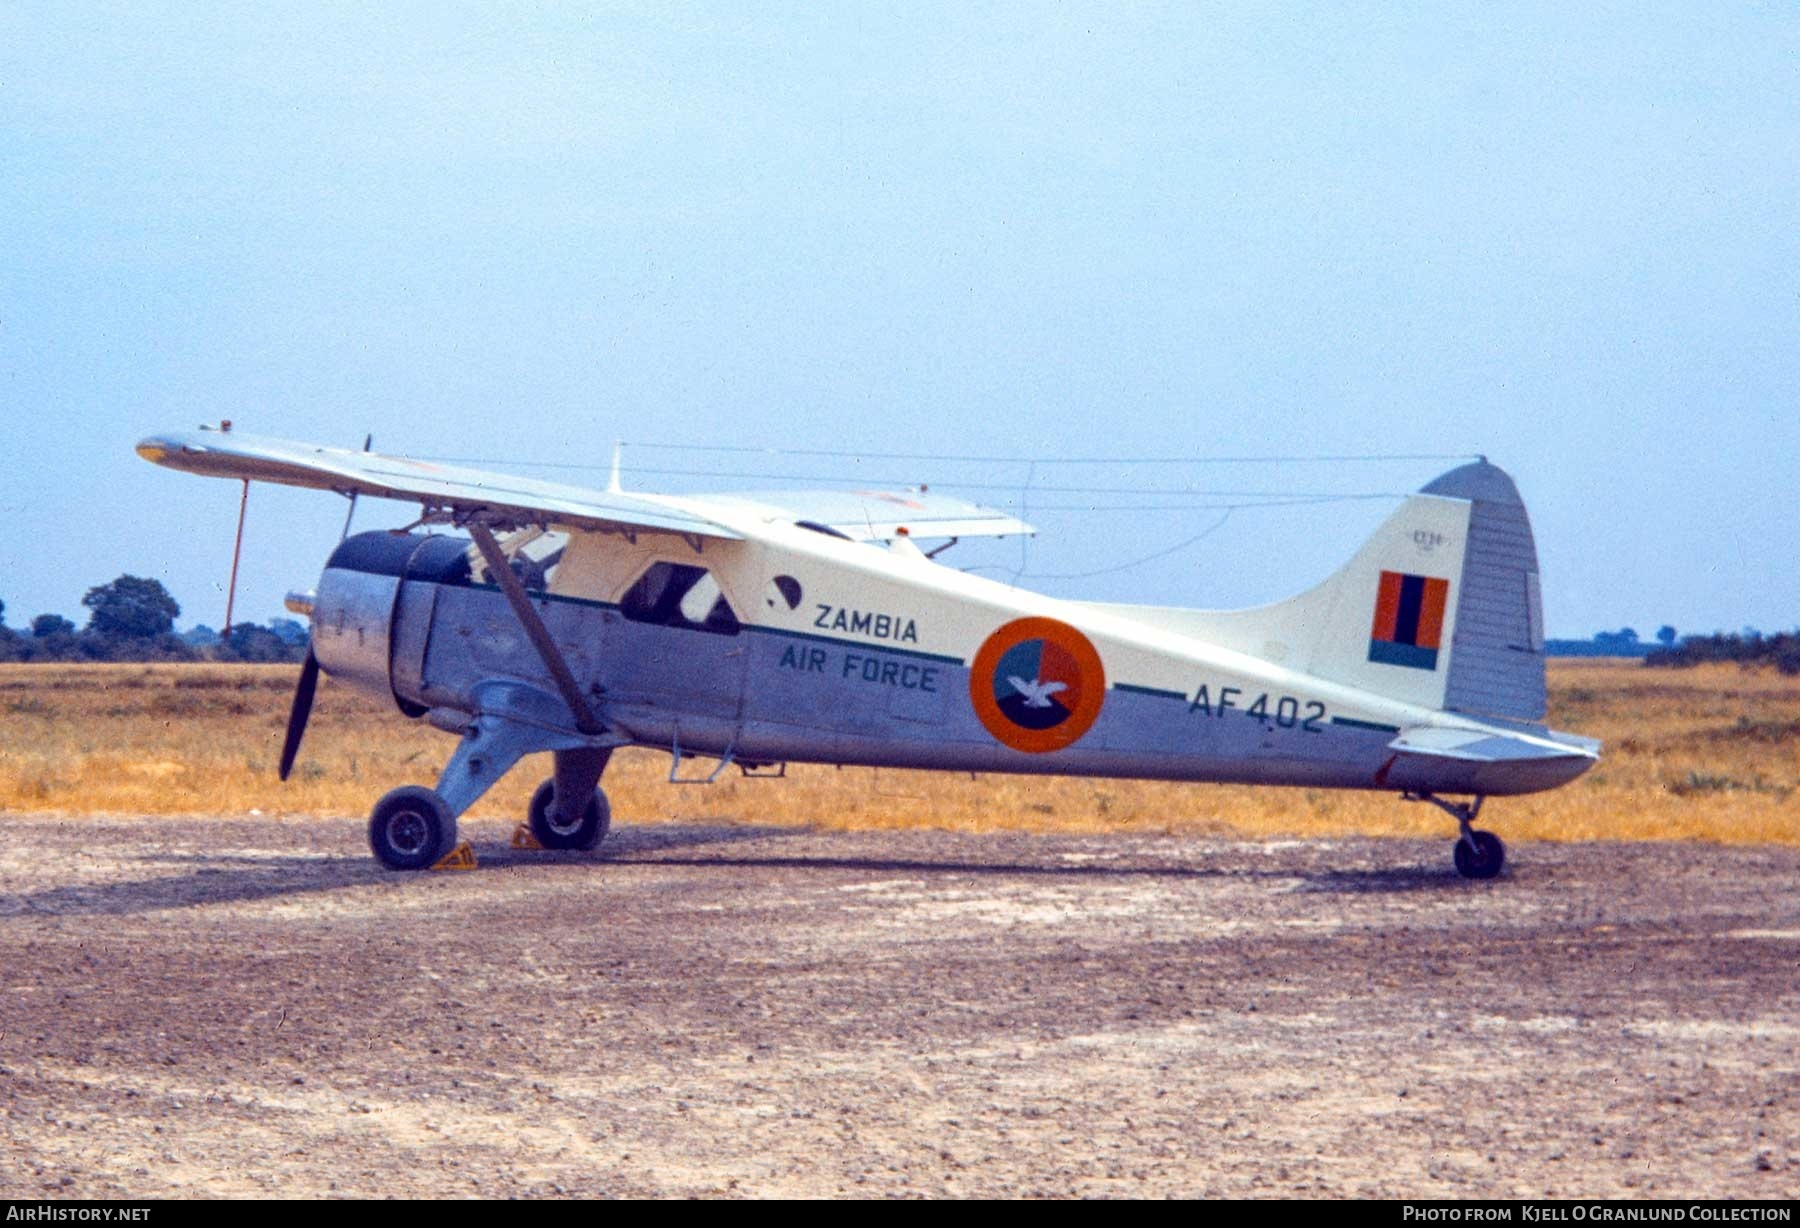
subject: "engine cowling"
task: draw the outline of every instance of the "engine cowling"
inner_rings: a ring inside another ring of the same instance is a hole
[[[426,710],[416,694],[420,680],[395,677],[395,643],[421,640],[429,631],[430,607],[401,600],[407,581],[422,581],[428,584],[467,584],[470,576],[469,541],[458,537],[376,531],[349,536],[330,556],[313,599],[312,622],[313,652],[328,675],[374,695],[391,697],[406,715],[419,716]]]

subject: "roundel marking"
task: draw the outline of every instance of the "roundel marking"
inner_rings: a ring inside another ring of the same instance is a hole
[[[1064,749],[1079,740],[1096,721],[1105,698],[1106,684],[1101,658],[1085,635],[1070,625],[1048,618],[1026,617],[1005,624],[988,636],[975,656],[970,676],[971,702],[984,728],[1000,743],[1021,752],[1040,753]]]

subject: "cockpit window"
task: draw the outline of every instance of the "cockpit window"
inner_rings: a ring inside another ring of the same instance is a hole
[[[715,579],[704,568],[668,562],[659,562],[652,565],[632,586],[621,601],[620,608],[625,617],[639,622],[732,635],[739,633],[740,624]]]
[[[503,536],[498,543],[523,587],[528,591],[540,592],[549,591],[557,567],[562,560],[568,539],[567,533],[534,528],[528,528]],[[495,581],[477,547],[472,544],[467,548],[472,572],[482,583],[491,584]]]

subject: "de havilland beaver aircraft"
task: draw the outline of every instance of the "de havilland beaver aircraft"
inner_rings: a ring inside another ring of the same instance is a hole
[[[1598,760],[1599,743],[1547,729],[1544,640],[1535,542],[1514,482],[1485,460],[1450,470],[1404,502],[1340,572],[1294,599],[1256,609],[1217,611],[1058,600],[936,564],[915,541],[1032,533],[1012,515],[927,491],[667,496],[595,490],[232,432],[226,427],[148,437],[136,449],[146,460],[187,472],[417,502],[424,511],[412,529],[349,535],[330,556],[315,592],[289,599],[312,627],[281,760],[283,780],[293,765],[320,670],[461,738],[434,787],[401,786],[376,802],[369,826],[374,855],[392,869],[430,868],[457,846],[457,818],[526,754],[550,751],[555,769],[534,795],[527,821],[543,847],[592,849],[607,834],[611,814],[599,782],[612,751],[631,745],[669,750],[672,780],[689,754],[754,771],[794,762],[1383,790],[1439,806],[1460,823],[1453,864],[1467,878],[1493,878],[1505,860],[1501,840],[1473,826],[1484,797],[1548,790],[1578,777]]]

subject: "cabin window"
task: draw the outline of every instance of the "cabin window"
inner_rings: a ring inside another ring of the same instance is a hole
[[[631,587],[620,602],[621,613],[627,618],[638,622],[731,635],[739,633],[740,624],[714,577],[705,568],[669,562],[659,562],[652,565]]]
[[[854,540],[847,534],[837,529],[819,522],[808,520],[800,520],[795,522],[796,526],[808,530],[847,541]]]

